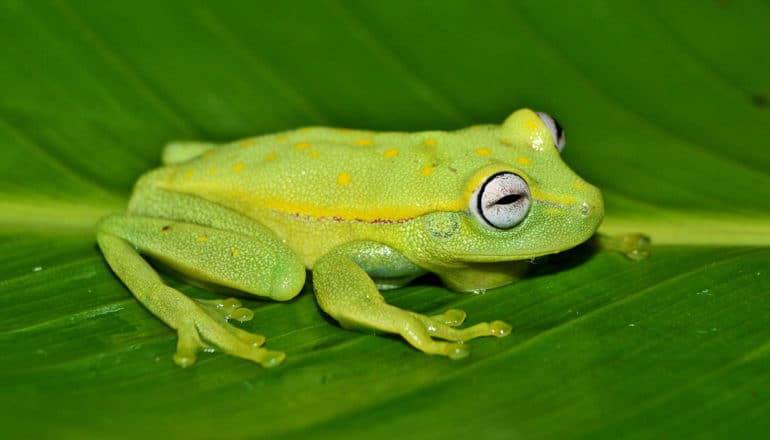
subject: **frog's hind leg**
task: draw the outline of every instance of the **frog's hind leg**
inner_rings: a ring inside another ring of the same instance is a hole
[[[260,348],[265,338],[231,326],[227,319],[248,320],[253,314],[234,300],[206,301],[195,300],[164,284],[161,278],[137,251],[151,256],[180,272],[198,280],[280,300],[290,299],[301,290],[305,277],[305,268],[289,250],[271,236],[249,235],[210,227],[155,218],[128,216],[111,216],[99,223],[97,241],[111,268],[143,305],[178,332],[178,351],[174,358],[177,364],[184,366],[194,363],[198,349],[207,349],[207,342],[229,354],[254,361],[266,366],[278,365],[283,359],[285,354]]]
[[[173,165],[185,162],[195,158],[205,153],[218,147],[219,145],[214,143],[191,141],[174,141],[165,145],[162,152],[161,160],[164,165]]]
[[[465,313],[458,310],[449,310],[443,314],[430,317],[398,308],[388,304],[378,291],[373,281],[349,251],[355,252],[355,244],[351,248],[343,249],[325,256],[318,260],[313,268],[313,282],[319,305],[345,327],[364,327],[386,332],[399,334],[414,347],[426,353],[442,355],[457,359],[468,355],[468,347],[462,342],[487,335],[501,337],[510,333],[511,326],[501,321],[482,323],[463,329],[452,328],[463,323]],[[446,340],[452,342],[436,341],[433,337]]]

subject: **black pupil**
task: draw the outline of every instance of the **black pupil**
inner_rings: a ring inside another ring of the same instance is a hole
[[[563,130],[561,126],[555,118],[552,118],[555,127],[556,133],[556,138],[555,142],[559,142],[562,136]]]
[[[495,205],[508,205],[514,203],[523,197],[522,196],[521,194],[510,194],[501,198],[495,202]]]

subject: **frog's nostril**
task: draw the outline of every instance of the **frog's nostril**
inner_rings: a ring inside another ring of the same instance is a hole
[[[580,212],[581,216],[586,217],[590,216],[592,212],[594,209],[593,208],[590,204],[586,202],[582,202],[580,206]]]

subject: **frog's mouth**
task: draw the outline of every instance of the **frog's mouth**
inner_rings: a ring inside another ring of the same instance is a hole
[[[458,261],[473,263],[488,263],[525,260],[559,253],[573,248],[589,240],[596,232],[604,216],[603,201],[599,195],[594,203],[583,201],[576,201],[567,203],[550,200],[534,200],[540,211],[538,216],[526,220],[520,225],[524,228],[517,233],[517,238],[506,239],[501,237],[497,239],[507,243],[499,248],[493,247],[491,252],[485,252],[480,249],[470,252],[458,252],[456,256]],[[522,236],[538,238],[525,246]],[[543,218],[555,219],[555,224],[542,221]]]
[[[470,263],[495,263],[513,261],[526,260],[549,255],[557,254],[571,249],[590,240],[593,235],[593,233],[580,241],[573,242],[557,247],[543,249],[536,252],[527,252],[512,254],[507,253],[505,254],[470,254],[458,255],[457,258],[460,261]]]

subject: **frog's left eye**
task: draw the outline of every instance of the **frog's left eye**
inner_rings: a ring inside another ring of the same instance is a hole
[[[542,112],[537,112],[538,115],[550,131],[557,149],[561,153],[564,148],[566,140],[564,130],[555,118],[546,113]]]
[[[508,172],[500,172],[489,177],[474,193],[470,201],[470,211],[483,222],[497,229],[510,229],[522,221],[528,212],[531,203],[529,188],[526,182],[518,175]]]

